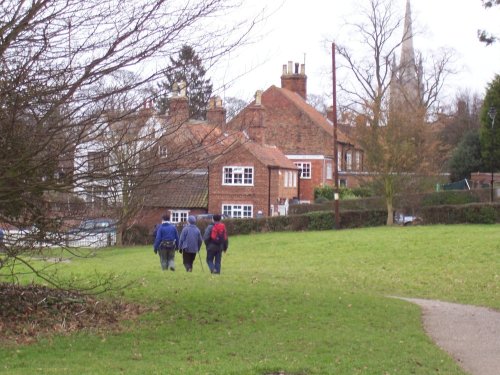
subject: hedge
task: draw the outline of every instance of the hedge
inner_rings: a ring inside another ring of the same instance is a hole
[[[471,203],[473,204],[459,205],[443,205],[426,207],[422,207],[419,212],[425,224],[459,224],[463,223],[480,224],[491,224],[500,222],[500,203]]]
[[[271,232],[329,230],[335,228],[335,215],[330,206],[330,210],[316,211],[306,213],[299,215],[277,216],[271,217],[244,219],[229,219],[224,221],[229,235]],[[477,224],[487,224],[500,223],[500,203],[473,203],[464,205],[441,205],[425,207],[421,207],[416,210],[417,216],[422,219],[422,224],[460,224],[464,223]],[[387,210],[352,210],[340,212],[340,229],[382,226],[386,224]],[[126,244],[148,244],[152,242],[151,234],[144,228],[136,225],[124,238]],[[198,221],[197,225],[203,234],[210,221]],[[177,226],[179,233],[182,231],[183,223]]]

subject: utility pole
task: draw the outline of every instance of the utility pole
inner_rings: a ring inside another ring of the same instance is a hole
[[[494,203],[494,157],[493,157],[495,149],[495,120],[497,113],[496,107],[491,106],[488,112],[488,115],[492,121],[491,129],[492,131],[491,136],[492,138],[491,147],[490,159],[491,169],[490,194],[490,201]]]
[[[337,108],[336,85],[336,64],[335,60],[336,50],[335,43],[332,43],[332,64],[333,102],[333,141],[334,165],[334,184],[335,188],[334,193],[334,201],[335,223],[335,229],[340,229],[339,204],[339,190],[338,161],[337,130],[338,126],[337,121]]]

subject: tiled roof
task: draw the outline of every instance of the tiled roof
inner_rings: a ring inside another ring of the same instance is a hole
[[[325,130],[329,134],[333,136],[333,125],[324,115],[319,112],[313,107],[306,102],[301,96],[294,92],[289,90],[277,87],[273,85],[267,90],[276,90],[284,96],[291,102],[303,113],[310,118],[312,122]],[[338,142],[350,144],[354,144],[354,142],[345,134],[339,129],[337,131],[337,138]]]
[[[151,193],[145,204],[146,206],[153,207],[184,208],[206,208],[208,204],[208,178],[207,174],[193,173],[189,173],[185,175],[177,177],[170,175],[168,177],[169,182],[161,184],[161,176],[158,177],[160,181]]]
[[[265,165],[269,167],[277,167],[287,169],[298,169],[293,162],[285,156],[281,150],[274,146],[265,145],[261,145],[255,142],[247,142],[243,143],[243,147],[247,148],[255,157]]]

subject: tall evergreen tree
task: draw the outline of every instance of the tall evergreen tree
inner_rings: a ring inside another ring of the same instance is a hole
[[[168,106],[168,98],[173,90],[174,84],[182,82],[186,83],[186,94],[189,99],[190,118],[205,119],[207,106],[213,89],[213,86],[209,78],[205,78],[206,70],[202,64],[202,60],[191,46],[184,45],[181,49],[176,57],[170,57],[170,65],[165,75],[166,80],[159,84],[160,93],[160,97],[158,105],[161,113],[166,113]]]
[[[489,83],[483,105],[480,117],[481,123],[481,131],[480,135],[481,139],[481,149],[483,158],[493,171],[497,171],[500,166],[500,75],[496,75],[494,79]]]
[[[471,178],[471,173],[485,170],[484,162],[481,156],[481,147],[479,134],[479,130],[472,130],[465,134],[462,140],[454,150],[450,160],[449,161],[450,181],[452,182]]]

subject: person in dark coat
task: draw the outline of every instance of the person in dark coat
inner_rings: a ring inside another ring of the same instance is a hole
[[[182,253],[183,259],[183,263],[185,267],[187,272],[192,272],[193,264],[197,254],[200,250],[203,241],[200,230],[196,225],[196,220],[195,216],[188,216],[188,223],[183,229],[180,236],[180,243],[179,247]]]
[[[222,252],[226,252],[228,248],[228,243],[227,232],[223,223],[220,224],[221,216],[217,214],[213,214],[213,223],[209,225],[206,229],[204,233],[203,239],[205,243],[207,252],[207,258],[206,260],[211,273],[216,274],[220,274],[221,268]],[[220,244],[215,242],[211,237],[212,230],[215,225],[220,225],[224,226],[225,236],[224,240]]]
[[[156,236],[154,244],[154,250],[155,254],[159,252],[161,266],[163,270],[171,269],[170,270],[175,272],[175,252],[179,245],[179,238],[178,234],[177,229],[170,221],[170,216],[165,214],[162,218],[162,224],[158,227]]]

